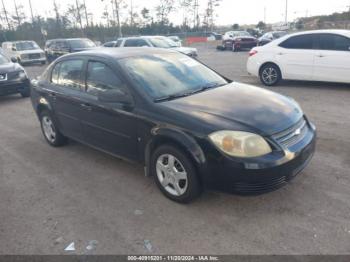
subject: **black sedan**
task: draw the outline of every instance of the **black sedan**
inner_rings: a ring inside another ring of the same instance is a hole
[[[15,58],[9,59],[5,56],[0,54],[0,96],[20,93],[23,97],[30,97],[30,82],[25,71],[23,67],[17,63]]]
[[[34,109],[40,119],[43,134],[48,143],[53,146],[62,146],[67,142],[67,138],[73,139],[116,156],[143,164],[147,175],[153,176],[160,190],[170,199],[184,203],[195,199],[203,189],[217,189],[240,194],[258,194],[277,189],[296,176],[309,162],[314,152],[316,132],[314,126],[303,113],[300,107],[294,100],[264,89],[233,82],[210,69],[201,63],[178,52],[163,49],[126,48],[122,49],[105,49],[83,52],[64,56],[55,61],[39,79],[32,83],[32,101]]]
[[[258,39],[258,46],[262,46],[267,44],[288,34],[287,32],[283,31],[274,31],[266,33]]]

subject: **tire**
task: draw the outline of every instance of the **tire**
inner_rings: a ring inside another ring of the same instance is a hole
[[[201,188],[196,170],[191,159],[181,150],[174,146],[170,145],[162,145],[155,150],[151,158],[151,171],[157,185],[161,192],[168,198],[173,201],[180,203],[188,203],[200,196]],[[168,162],[172,162],[172,164]]]
[[[41,64],[44,65],[46,64],[46,61],[42,61]]]
[[[263,66],[260,70],[259,74],[261,82],[266,86],[274,86],[278,84],[282,79],[281,71],[277,65],[271,63]]]
[[[43,135],[45,139],[49,144],[50,145],[54,147],[58,147],[62,146],[66,144],[68,139],[64,136],[59,131],[56,123],[52,117],[52,116],[48,110],[45,110],[40,113],[40,120],[41,128]],[[50,127],[52,132],[50,136]]]

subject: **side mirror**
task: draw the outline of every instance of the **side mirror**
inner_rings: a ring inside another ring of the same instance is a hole
[[[16,63],[18,62],[18,59],[16,57],[12,57],[10,58],[11,62]]]
[[[12,51],[17,51],[16,47],[12,47]]]
[[[132,102],[132,100],[128,94],[124,92],[119,89],[112,89],[114,90],[100,91],[98,94],[98,99],[100,102],[109,103],[119,103],[125,105],[130,105]]]

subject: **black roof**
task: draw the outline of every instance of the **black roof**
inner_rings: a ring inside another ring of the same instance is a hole
[[[148,55],[157,54],[161,54],[178,53],[177,51],[165,49],[163,48],[150,48],[142,47],[110,48],[99,47],[97,48],[89,49],[89,50],[76,53],[69,54],[64,56],[65,57],[87,55],[94,56],[98,56],[106,58],[113,58],[117,59],[136,56]]]

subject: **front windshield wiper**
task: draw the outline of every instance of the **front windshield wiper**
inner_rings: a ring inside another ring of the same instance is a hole
[[[205,91],[209,89],[210,89],[218,87],[225,85],[225,84],[214,82],[216,83],[210,83],[206,85],[201,86],[198,88],[192,91],[183,93],[175,94],[170,95],[158,98],[157,97],[154,101],[156,102],[169,101],[174,99],[188,96]]]

